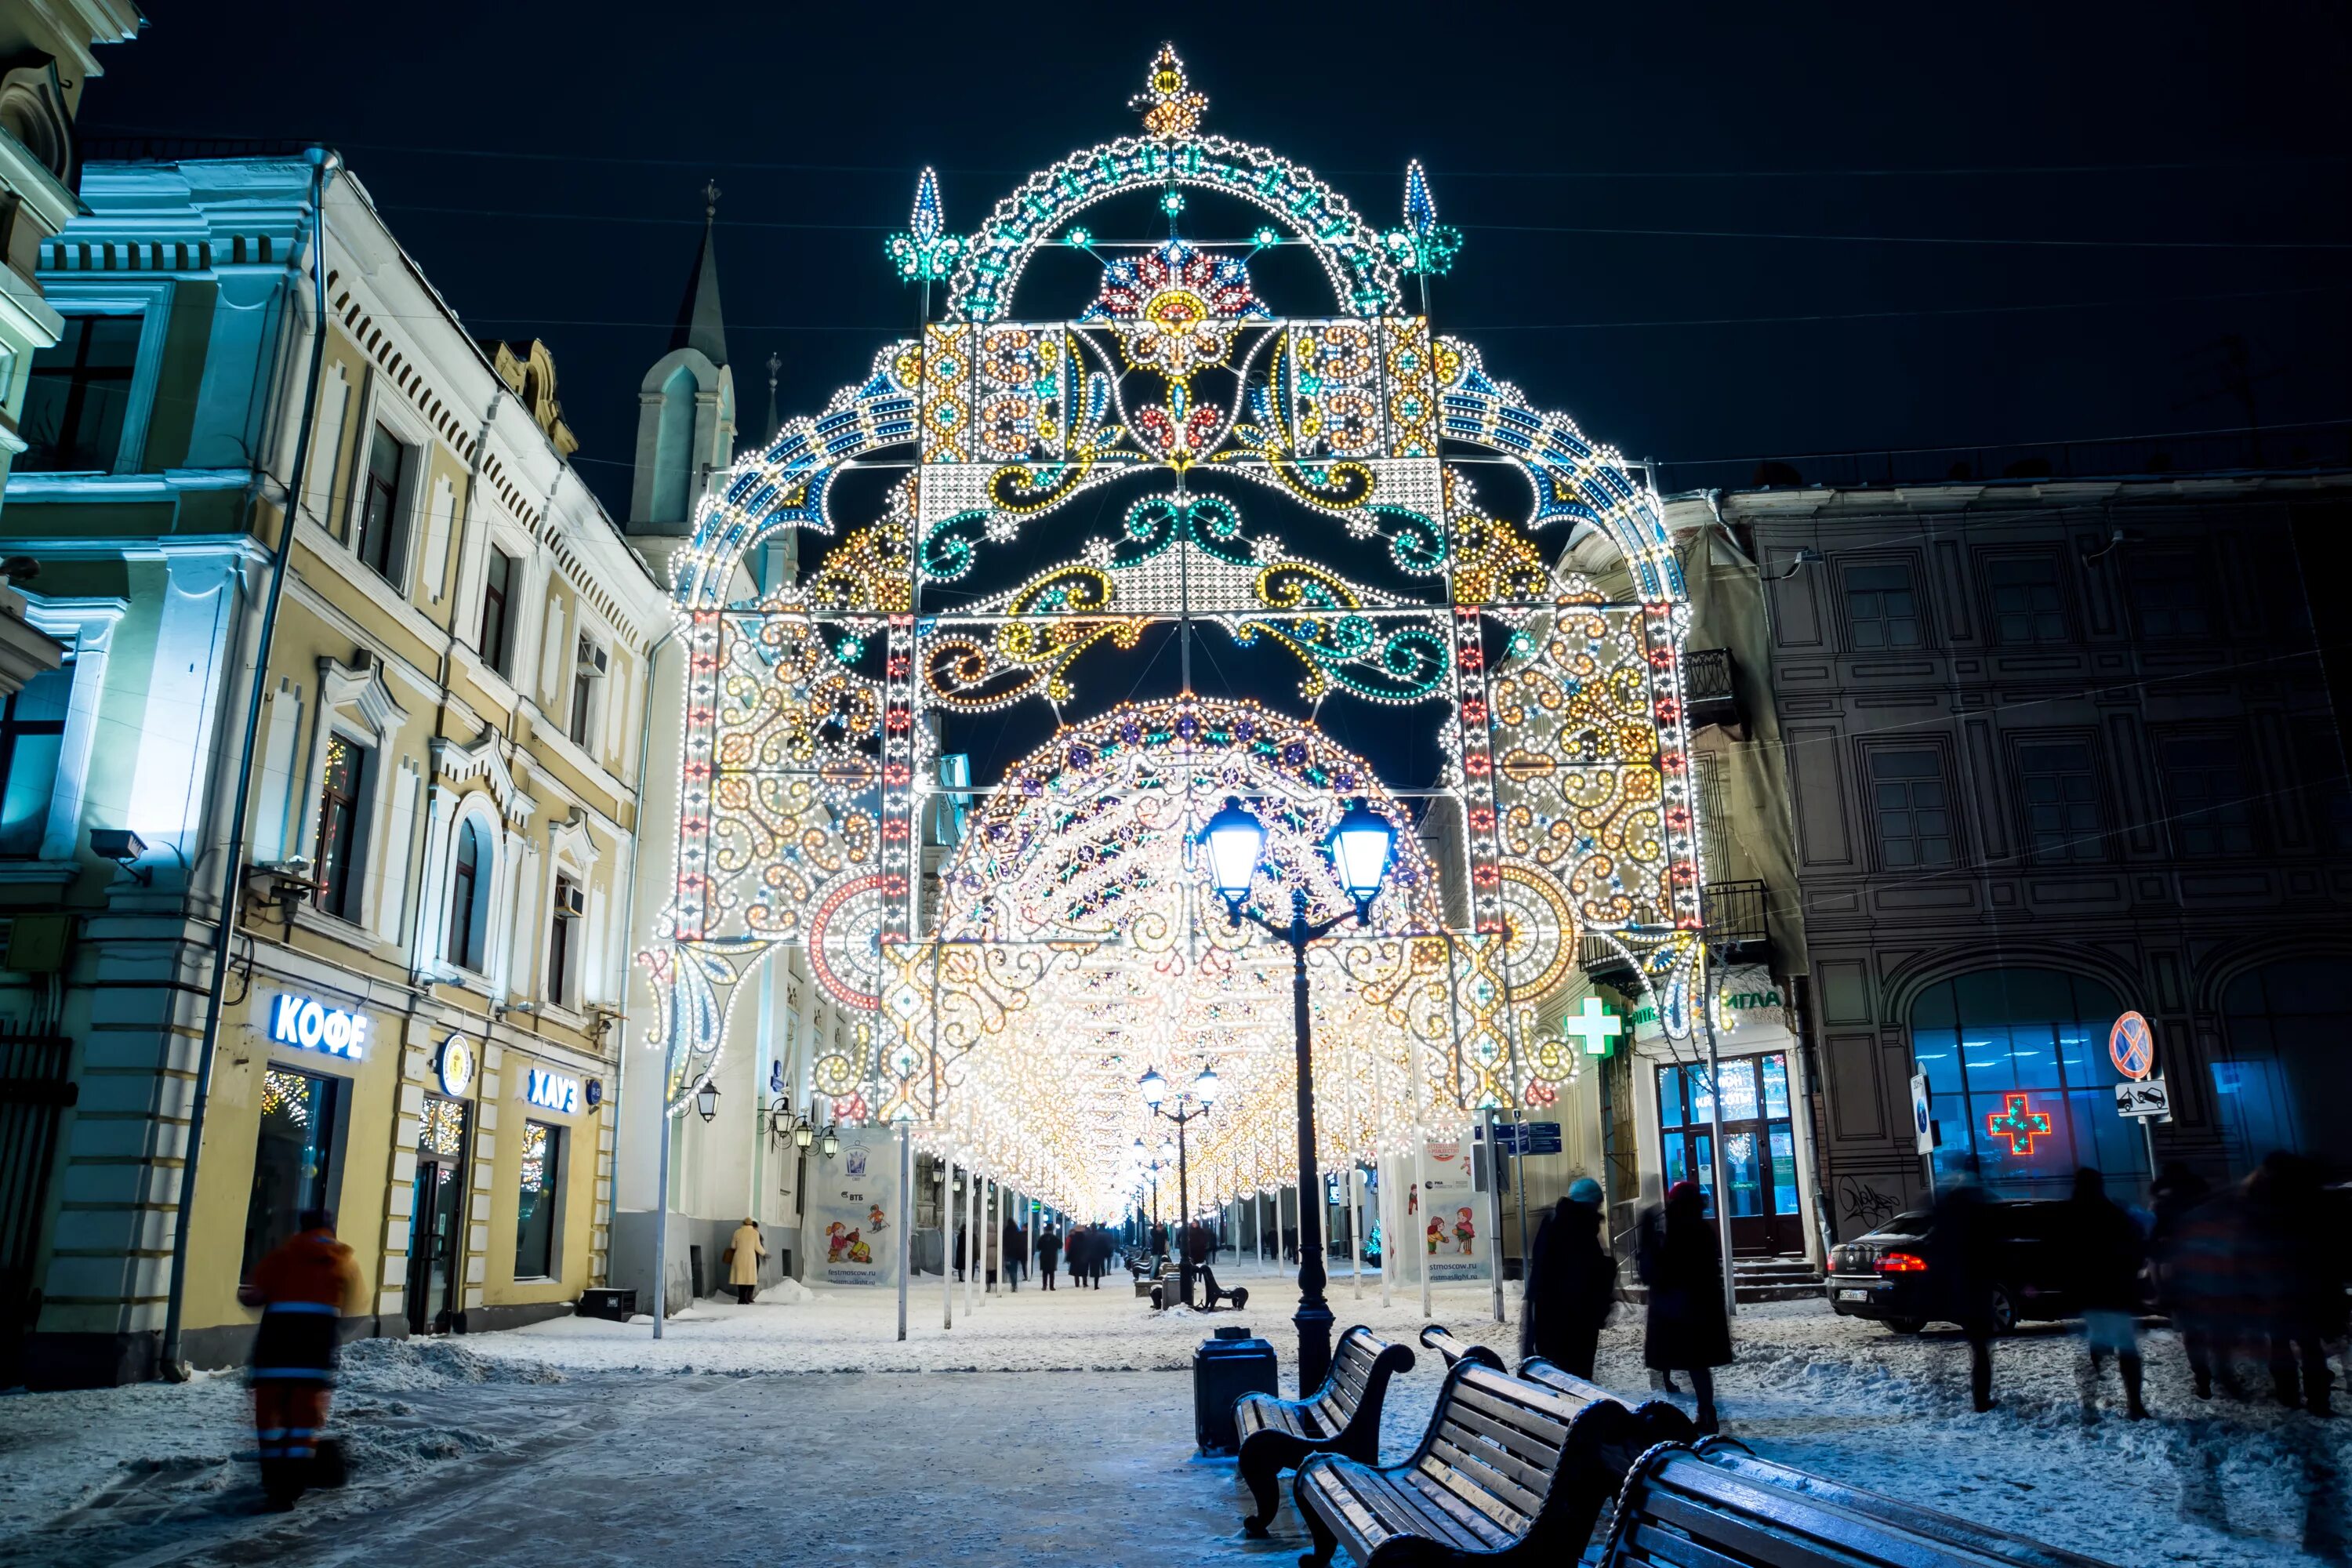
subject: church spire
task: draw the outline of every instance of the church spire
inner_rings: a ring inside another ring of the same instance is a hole
[[[713,233],[717,201],[721,194],[714,180],[705,184],[706,227],[698,257],[681,305],[669,345],[670,349],[691,348],[700,352],[717,366],[729,363],[717,270]]]
[[[766,362],[768,375],[768,397],[766,419],[761,443],[763,448],[773,442],[780,427],[777,393],[782,362],[779,354],[772,352]]]

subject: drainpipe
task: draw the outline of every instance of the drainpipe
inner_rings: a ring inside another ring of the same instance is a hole
[[[323,374],[327,320],[323,238],[325,186],[341,164],[338,153],[316,145],[305,151],[311,169],[312,243],[310,255],[315,319],[306,391],[257,645],[236,788],[229,801],[230,835],[222,866],[213,958],[184,1158],[177,1184],[173,1239],[161,1358],[162,1374],[171,1381],[184,1381],[189,1372],[180,1354],[192,1211],[215,1056],[218,1047],[226,967],[236,915],[249,793],[274,633],[288,572]]]
[[[659,651],[676,637],[678,628],[676,623],[646,648],[640,731],[635,756],[637,772],[636,796],[624,918],[625,931],[635,917],[638,875],[643,852],[645,795],[655,676]],[[667,1102],[667,1071],[657,1091],[662,1100],[655,1230],[655,1293],[653,1338],[662,1339],[667,1300],[666,1251],[671,1119]],[[621,1007],[616,1025],[621,1037],[612,1114],[617,1125],[624,1106],[629,1052],[629,1003],[634,988],[625,980],[622,986]]]

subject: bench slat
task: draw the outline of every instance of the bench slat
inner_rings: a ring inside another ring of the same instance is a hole
[[[1802,1568],[1839,1557],[1898,1568],[1947,1568],[1983,1558],[1974,1553],[1960,1557],[1838,1510],[1825,1508],[1793,1494],[1739,1481],[1697,1458],[1675,1456],[1654,1475],[1638,1509],[1643,1516],[1676,1527],[1703,1541],[1717,1542],[1748,1559]]]
[[[1473,1468],[1454,1465],[1433,1456],[1424,1459],[1415,1472],[1421,1482],[1414,1488],[1460,1520],[1470,1512],[1515,1537],[1525,1532],[1531,1516],[1512,1507],[1494,1484],[1502,1479],[1492,1471],[1481,1475]]]
[[[1747,1562],[1720,1553],[1706,1545],[1675,1534],[1643,1521],[1629,1527],[1621,1540],[1617,1554],[1611,1559],[1612,1565],[1640,1566],[1643,1568],[1752,1568]]]
[[[1556,1469],[1558,1450],[1528,1452],[1517,1450],[1496,1435],[1479,1430],[1457,1412],[1440,1430],[1435,1440],[1440,1446],[1475,1455],[1490,1467],[1510,1477],[1539,1499]],[[1525,1510],[1531,1510],[1530,1505],[1521,1505]]]
[[[1432,1484],[1420,1472],[1381,1474],[1378,1479],[1401,1521],[1414,1521],[1414,1532],[1474,1549],[1483,1549],[1511,1537],[1488,1516],[1442,1487]]]
[[[1506,1403],[1474,1396],[1456,1398],[1447,1414],[1448,1419],[1474,1424],[1480,1429],[1493,1432],[1517,1450],[1546,1455],[1556,1451],[1566,1442],[1570,1426]]]

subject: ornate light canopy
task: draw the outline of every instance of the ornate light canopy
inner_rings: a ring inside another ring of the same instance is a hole
[[[1334,1164],[1477,1107],[1549,1100],[1575,1054],[1533,1037],[1534,1009],[1570,980],[1583,935],[1620,942],[1634,958],[1670,1033],[1682,1033],[1699,895],[1683,699],[1684,585],[1653,494],[1565,417],[1540,412],[1405,303],[1406,279],[1444,273],[1461,244],[1413,163],[1398,228],[1380,233],[1311,173],[1273,153],[1201,132],[1207,103],[1168,47],[1136,100],[1145,132],[1085,150],[1031,177],[968,237],[951,233],[930,171],[889,257],[910,282],[946,279],[945,316],[877,354],[869,375],[736,465],[702,510],[674,580],[688,660],[677,889],[644,960],[667,1004],[656,1028],[681,1104],[719,1057],[729,994],[771,948],[803,943],[827,994],[865,1018],[856,1041],[817,1060],[814,1084],[845,1116],[898,1121],[1079,1214],[1111,1211],[1132,1187],[1137,1073],[1148,1059],[1183,1080],[1211,1065],[1226,1085],[1192,1163],[1207,1201],[1284,1180],[1291,1121],[1287,958],[1230,926],[1208,893],[1193,836],[1228,795],[1247,797],[1271,829],[1257,900],[1286,910],[1295,886],[1323,913],[1350,907],[1319,847],[1356,796],[1398,828],[1399,867],[1366,921],[1317,955],[1318,1122]],[[1325,702],[1369,704],[1433,731],[1444,765],[1433,780],[1384,780],[1314,723]],[[940,724],[1035,708],[1054,721],[1054,737],[993,778],[941,775]],[[1194,639],[1284,653],[1296,686],[1244,702],[1190,690]],[[1088,678],[1171,628],[1181,643],[1186,691],[1129,703]],[[1010,308],[1031,263],[1055,250],[1098,281],[1061,317],[1017,319]],[[1260,291],[1284,247],[1310,254],[1333,294],[1324,314],[1289,315]],[[751,555],[790,528],[832,542],[794,583],[751,588]],[[978,804],[928,879],[922,846],[944,796]],[[1113,242],[1076,221],[1094,210],[1160,232]],[[1255,215],[1226,238],[1192,231],[1236,211]]]

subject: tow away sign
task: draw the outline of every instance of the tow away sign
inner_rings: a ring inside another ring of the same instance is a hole
[[[2159,1076],[2141,1080],[2119,1082],[2114,1085],[2117,1114],[2128,1118],[2169,1118],[2168,1094],[2165,1080]]]

